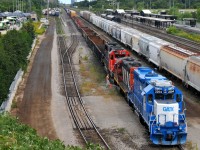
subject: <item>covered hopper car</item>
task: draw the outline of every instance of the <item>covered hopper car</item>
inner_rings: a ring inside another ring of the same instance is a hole
[[[88,21],[92,22],[96,26],[100,28],[108,34],[125,45],[135,52],[141,55],[145,56],[146,59],[156,65],[159,69],[163,69],[180,79],[187,87],[189,85],[195,89],[200,92],[200,60],[199,62],[200,52],[193,52],[190,50],[183,48],[179,46],[157,38],[153,36],[143,33],[137,30],[130,27],[126,27],[122,25],[117,23],[98,16],[93,13],[86,11],[81,11],[81,16]]]

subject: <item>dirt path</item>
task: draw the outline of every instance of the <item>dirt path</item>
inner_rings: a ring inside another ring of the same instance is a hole
[[[48,137],[51,139],[56,139],[57,137],[53,124],[51,116],[51,95],[52,97],[51,88],[51,57],[52,43],[54,35],[55,23],[53,20],[46,32],[45,38],[40,45],[40,47],[37,52],[34,60],[32,69],[31,70],[26,84],[22,101],[20,104],[19,111],[17,114],[22,122],[28,124],[32,127],[36,129],[39,135]]]

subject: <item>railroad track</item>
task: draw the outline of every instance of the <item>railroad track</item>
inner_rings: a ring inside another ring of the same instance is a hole
[[[69,27],[72,27],[71,34],[71,43],[67,48],[66,44],[65,37],[61,36],[58,36],[58,40],[60,55],[62,66],[62,74],[63,78],[65,95],[66,99],[75,127],[79,132],[83,139],[86,144],[88,143],[92,143],[101,145],[104,149],[110,149],[109,145],[106,142],[98,130],[95,124],[87,112],[80,95],[75,77],[73,69],[72,60],[71,62],[72,55],[74,52],[78,44],[78,40],[77,36],[74,32],[73,26],[71,22],[68,22]]]
[[[195,52],[200,52],[200,44],[190,40],[187,40],[187,39],[172,35],[166,33],[165,31],[157,29],[158,28],[154,28],[150,26],[144,25],[140,23],[133,21],[122,20],[122,22],[123,24],[134,28],[139,30],[143,32],[157,37],[172,43],[176,44],[181,47],[188,49]]]
[[[103,38],[108,41],[113,41],[113,39],[109,37],[108,36],[105,32],[103,32],[97,28],[92,25],[91,23],[84,19],[80,17],[78,18],[80,19],[85,22],[83,23],[90,28],[94,30],[100,35],[102,35]],[[185,149],[181,146],[183,145],[180,145],[176,146],[178,145],[174,146],[161,146],[149,144],[148,146],[147,144],[147,149],[170,149],[174,150],[175,149],[179,150],[183,150]]]
[[[179,150],[184,150],[183,146],[181,145],[179,145],[177,146]]]

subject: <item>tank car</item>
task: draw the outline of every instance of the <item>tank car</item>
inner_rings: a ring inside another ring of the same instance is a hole
[[[158,74],[151,69],[146,67],[140,67],[137,69],[135,69],[133,73],[134,77],[134,81],[133,90],[129,91],[127,96],[129,103],[131,103],[136,112],[139,116],[141,123],[147,126],[149,130],[150,135],[150,139],[154,144],[161,145],[174,145],[183,144],[186,142],[187,134],[187,124],[185,114],[185,110],[183,107],[183,96],[181,91],[176,87],[172,84],[173,83],[161,75]]]

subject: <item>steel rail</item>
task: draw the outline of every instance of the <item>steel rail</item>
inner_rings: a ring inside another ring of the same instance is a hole
[[[95,27],[93,27],[95,26],[91,24],[91,23],[84,19],[80,17],[79,18],[84,21],[84,23],[88,24],[86,25],[90,27],[98,33],[100,31],[96,31],[99,30]],[[183,145],[179,145],[175,146],[175,147],[181,150],[185,150],[184,149],[182,146]],[[149,148],[155,147],[155,145],[153,145],[152,147]],[[172,147],[170,148],[174,149],[174,147]],[[104,34],[103,37],[106,37]],[[107,39],[109,39],[108,37]],[[151,144],[149,145],[151,146]],[[107,36],[108,36],[108,35],[107,34]],[[158,147],[159,147],[159,146],[158,145]]]
[[[64,84],[65,96],[66,99],[71,113],[73,120],[74,121],[76,126],[78,129],[80,133],[83,138],[83,139],[85,142],[86,144],[87,142],[87,141],[83,133],[78,125],[78,123],[74,114],[74,112],[73,112],[71,107],[70,106],[69,102],[69,98],[67,94],[67,90],[66,85],[67,83],[66,82],[64,68],[64,63],[62,55],[60,46],[61,44],[60,45],[60,40],[58,40],[59,44],[60,53],[62,66],[62,75]]]
[[[149,34],[153,35],[157,37],[172,43],[176,44],[181,47],[184,47],[188,49],[196,52],[200,52],[200,44],[196,42],[180,37],[173,35],[168,34],[165,32],[161,30],[159,30],[150,26],[144,25],[140,23],[134,21],[130,22],[127,22],[127,20],[122,20],[122,24],[126,25],[127,26],[131,27],[146,33]]]
[[[110,148],[104,139],[101,135],[97,128],[95,124],[87,112],[87,111],[84,106],[83,101],[80,95],[77,84],[75,76],[73,70],[71,61],[71,57],[76,48],[77,47],[72,45],[74,45],[74,42],[76,46],[76,40],[73,38],[77,37],[72,35],[74,34],[71,34],[72,38],[70,46],[68,47],[64,53],[65,54],[62,54],[62,50],[60,48],[60,54],[61,56],[63,80],[65,88],[65,94],[67,101],[68,104],[70,108],[70,111],[72,115],[73,120],[85,142],[85,143],[89,143],[88,142],[86,135],[84,135],[83,131],[80,127],[77,119],[76,116],[73,111],[73,108],[71,108],[71,105],[69,101],[69,97],[67,89],[67,85],[65,77],[66,77],[65,72],[64,64],[64,60],[65,56],[66,56],[68,60],[71,73],[73,82],[75,86],[76,91],[78,98],[79,101],[85,113],[85,114],[90,122],[92,126],[92,127],[99,137],[102,142],[103,142],[107,149],[111,149]],[[61,46],[61,39],[59,39],[59,43]],[[65,45],[64,41],[63,44]],[[62,36],[61,38],[63,38]],[[70,55],[69,53],[70,51]]]

